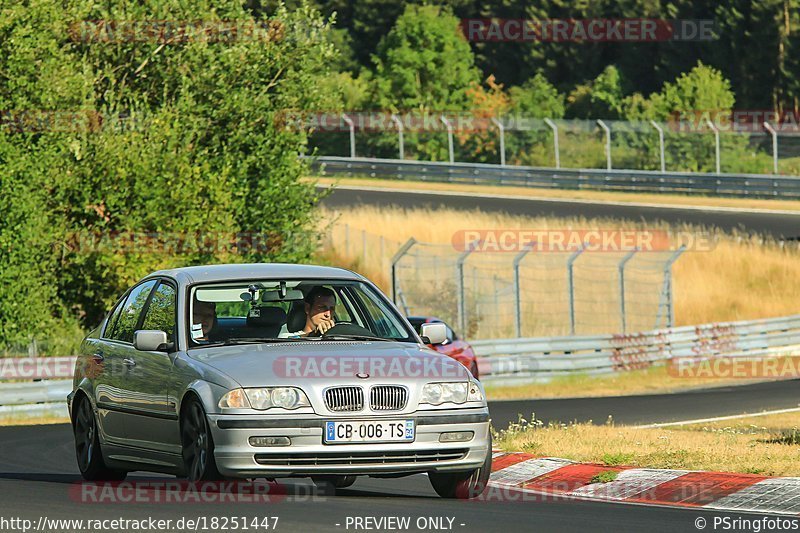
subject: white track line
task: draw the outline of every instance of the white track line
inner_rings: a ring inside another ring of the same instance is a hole
[[[757,413],[751,413],[700,419],[689,420],[665,423],[659,423],[635,426],[632,427],[639,429],[654,428],[695,424],[736,419],[786,413],[795,412],[800,412],[800,407],[768,411],[764,411]]]
[[[479,197],[514,200],[528,200],[544,202],[575,204],[602,205],[638,207],[666,209],[737,213],[767,214],[793,216],[800,216],[800,211],[771,209],[724,207],[715,206],[679,205],[601,200],[571,199],[561,198],[526,196],[520,196],[497,194],[487,194],[475,192],[467,192],[419,189],[420,190],[387,187],[371,186],[337,185],[332,186],[324,185],[318,185],[319,187],[355,191],[408,193],[421,195],[432,194],[442,196],[465,197],[474,198]]]

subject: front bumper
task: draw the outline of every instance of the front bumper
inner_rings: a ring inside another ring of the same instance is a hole
[[[220,473],[232,477],[282,477],[294,475],[333,474],[345,475],[358,474],[388,475],[427,472],[451,472],[472,470],[482,465],[489,450],[489,415],[486,409],[461,409],[433,412],[419,412],[408,415],[333,417],[314,415],[299,415],[290,419],[272,415],[256,415],[252,416],[208,414],[215,446],[215,459]],[[409,443],[323,444],[323,429],[325,421],[365,420],[366,419],[414,419],[416,428],[415,441]],[[291,446],[255,447],[249,443],[249,437],[268,437],[273,436],[290,437]],[[471,440],[464,442],[440,443],[439,438],[443,432],[471,431],[475,434]]]

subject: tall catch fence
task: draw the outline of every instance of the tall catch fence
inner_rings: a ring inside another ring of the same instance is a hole
[[[343,223],[332,227],[324,245],[338,256],[353,262],[358,270],[382,284],[398,306],[407,316],[422,315],[440,317],[469,338],[477,339],[597,334],[609,332],[640,331],[672,326],[674,322],[671,267],[683,251],[639,251],[605,252],[582,250],[571,252],[546,252],[523,250],[517,253],[494,253],[473,249],[458,250],[455,245],[419,242],[414,239],[399,243]]]

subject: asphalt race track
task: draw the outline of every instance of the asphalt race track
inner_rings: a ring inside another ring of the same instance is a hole
[[[711,524],[714,519],[754,516],[687,509],[616,504],[514,495],[504,496],[510,501],[448,501],[437,498],[424,475],[395,479],[360,478],[354,485],[335,494],[317,493],[309,480],[286,481],[288,496],[270,503],[232,502],[218,503],[84,503],[80,497],[79,476],[75,464],[71,431],[68,425],[0,427],[0,517],[40,518],[115,518],[142,519],[148,517],[177,520],[183,517],[279,517],[277,531],[362,531],[346,524],[358,517],[411,517],[410,531],[417,531],[415,520],[451,518],[454,531],[519,531],[520,524],[530,524],[529,531],[697,531],[693,522],[701,516]],[[603,424],[610,414],[617,423],[636,424],[702,418],[798,406],[799,379],[646,396],[499,401],[489,403],[494,426],[501,429],[521,414],[528,419],[534,410],[538,419],[546,421],[590,420]],[[130,475],[129,480],[165,479],[142,475]]]
[[[772,213],[690,209],[582,202],[540,200],[521,198],[498,198],[463,195],[439,194],[427,191],[422,193],[416,192],[365,190],[352,186],[340,186],[323,201],[323,205],[332,209],[342,209],[359,205],[396,206],[407,208],[439,208],[443,207],[461,210],[480,209],[487,212],[502,212],[517,215],[559,217],[611,218],[650,222],[663,221],[672,224],[686,223],[710,227],[717,227],[726,231],[739,230],[770,235],[779,239],[800,240],[800,214]],[[502,188],[498,187],[497,194],[503,195]],[[399,188],[406,184],[398,183]]]
[[[713,519],[758,518],[758,515],[579,501],[553,500],[530,497],[508,501],[450,501],[437,498],[424,475],[395,479],[360,479],[350,489],[340,489],[336,495],[309,496],[312,485],[304,480],[288,483],[288,496],[271,503],[232,502],[218,503],[86,503],[80,495],[79,477],[75,463],[70,427],[66,425],[0,428],[0,520],[12,518],[31,519],[35,527],[40,517],[79,519],[171,519],[209,517],[279,517],[275,531],[325,532],[367,530],[347,526],[348,517],[410,517],[409,531],[515,532],[520,531],[641,531],[656,532],[697,531],[694,520],[705,519],[710,531]],[[448,529],[417,528],[416,520],[452,518],[452,527]],[[155,479],[132,475],[128,481]]]
[[[609,397],[530,400],[513,400],[489,402],[493,426],[499,430],[508,427],[508,422],[517,422],[519,413],[529,421],[532,411],[536,418],[545,422],[591,421],[596,424],[604,424],[610,415],[615,423],[634,425],[699,419],[759,412],[767,410],[795,408],[800,404],[800,380],[787,380],[692,390],[676,394],[663,394]]]

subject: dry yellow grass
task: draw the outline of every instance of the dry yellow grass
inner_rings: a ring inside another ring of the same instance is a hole
[[[796,246],[781,248],[778,244],[736,235],[715,234],[716,244],[711,251],[691,251],[684,253],[674,266],[675,317],[677,325],[764,318],[798,313],[800,298],[800,252]],[[529,217],[471,211],[387,208],[383,209],[364,206],[341,212],[324,211],[324,221],[341,227],[346,223],[350,229],[350,251],[346,254],[339,243],[337,247],[338,261],[351,266],[371,279],[378,279],[383,289],[388,289],[388,259],[402,242],[412,236],[419,241],[450,245],[454,233],[468,229],[572,229],[601,228],[667,230],[698,233],[705,230],[689,226],[675,227],[652,224],[645,225],[608,219],[602,219]],[[367,256],[363,257],[360,229],[368,233]],[[380,258],[376,240],[380,235],[385,241],[385,254]],[[510,265],[510,254],[480,254],[487,257],[475,259],[497,260],[499,255],[505,255]]]
[[[798,414],[794,412],[794,420],[791,416],[777,415],[771,419],[744,419],[734,424],[677,427],[650,429],[611,425],[595,426],[588,424],[555,424],[545,425],[535,422],[524,429],[517,425],[499,433],[495,441],[496,445],[507,451],[522,451],[541,456],[560,457],[583,462],[655,468],[666,468],[760,474],[774,476],[800,476],[800,435],[797,425]]]
[[[60,424],[64,424],[69,423],[69,419],[66,417],[37,417],[15,416],[11,415],[0,418],[0,427],[11,426],[24,426],[37,425]]]
[[[599,376],[580,375],[557,378],[548,383],[509,386],[487,385],[486,390],[488,400],[551,398],[621,396],[642,394],[671,393],[689,389],[733,385],[740,385],[764,380],[751,379],[694,377],[689,378],[672,376],[667,371],[667,367],[662,365],[642,370],[635,370]]]
[[[309,180],[325,186],[348,185],[433,191],[462,192],[481,194],[504,195],[520,197],[558,199],[574,199],[613,202],[692,206],[725,207],[744,209],[761,209],[787,211],[800,211],[800,201],[790,200],[722,198],[718,197],[618,192],[539,189],[524,187],[459,184],[363,178],[344,178],[310,177]]]

